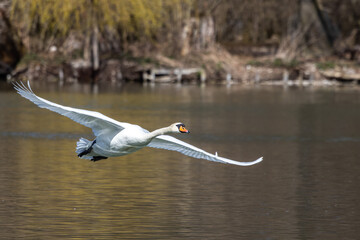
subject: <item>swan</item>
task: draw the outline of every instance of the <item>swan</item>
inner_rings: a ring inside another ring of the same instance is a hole
[[[13,82],[15,90],[23,97],[29,100],[41,108],[50,110],[67,117],[74,121],[92,129],[96,139],[91,141],[81,137],[77,143],[76,152],[80,158],[96,161],[113,157],[126,155],[134,152],[146,147],[157,148],[175,151],[179,152],[190,157],[223,163],[244,166],[248,166],[256,164],[262,161],[263,157],[251,162],[240,162],[221,157],[217,153],[211,154],[201,149],[184,142],[166,134],[177,133],[189,133],[184,124],[179,122],[171,125],[167,127],[161,128],[151,132],[137,125],[117,121],[98,112],[74,108],[60,105],[37,96],[32,90],[28,80],[27,86],[22,82]]]

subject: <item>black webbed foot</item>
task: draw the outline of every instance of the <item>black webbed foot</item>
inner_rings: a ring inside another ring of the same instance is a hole
[[[78,154],[78,157],[81,157],[85,155],[90,153],[92,151],[93,147],[93,146],[96,142],[96,140],[94,140],[89,148]]]
[[[107,159],[109,157],[99,156],[92,156],[94,157],[90,160],[94,162],[104,159]]]

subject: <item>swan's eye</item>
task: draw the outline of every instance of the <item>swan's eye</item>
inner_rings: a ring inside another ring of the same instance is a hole
[[[189,133],[189,132],[185,127],[181,125],[180,127],[179,125],[179,131],[182,133]]]

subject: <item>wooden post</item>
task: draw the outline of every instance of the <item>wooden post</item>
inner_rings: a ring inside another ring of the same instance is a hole
[[[64,72],[62,68],[59,69],[59,75],[58,73],[59,77],[59,84],[61,87],[64,83]]]
[[[230,73],[227,73],[226,78],[226,83],[229,84],[231,83],[232,79],[232,77]]]
[[[255,77],[255,84],[258,84],[260,81],[260,73],[257,71],[256,70]]]
[[[288,70],[285,70],[283,73],[283,84],[288,84],[289,77],[289,73]]]
[[[93,30],[92,37],[92,64],[93,70],[97,71],[99,68],[99,52],[98,35],[98,28],[96,25]]]
[[[178,83],[181,83],[182,79],[182,69],[175,69],[174,74],[175,72],[176,78]]]
[[[201,83],[204,83],[206,80],[206,73],[204,69],[200,69],[200,79]]]
[[[152,82],[155,82],[155,73],[153,69],[151,69],[150,72],[149,80]]]

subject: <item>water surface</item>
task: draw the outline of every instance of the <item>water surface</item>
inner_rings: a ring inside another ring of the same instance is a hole
[[[118,120],[138,124],[147,129],[152,130],[180,121],[185,123],[192,134],[176,136],[183,140],[213,153],[217,151],[222,156],[241,161],[251,161],[264,155],[264,162],[250,167],[226,165],[187,157],[175,152],[153,149],[144,149],[133,154],[94,163],[78,158],[74,152],[77,139],[82,136],[92,139],[91,130],[55,113],[37,107],[12,91],[0,90],[0,232],[3,239],[255,239],[357,239],[360,234],[359,198],[360,144],[360,90],[335,88],[323,89],[287,89],[270,87],[254,88],[215,86],[184,86],[168,85],[144,86],[131,84],[116,88],[98,88],[96,94],[91,94],[88,86],[79,86],[75,89],[66,88],[34,86],[34,91],[42,97],[61,104],[98,111]]]

